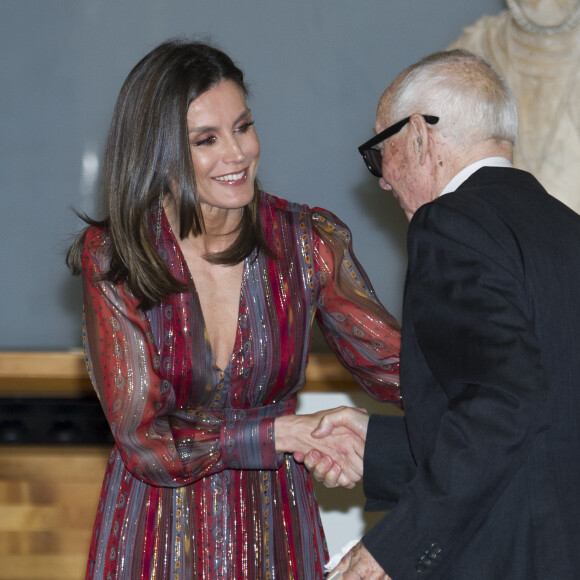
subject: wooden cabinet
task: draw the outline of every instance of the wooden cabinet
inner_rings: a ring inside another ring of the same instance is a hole
[[[0,580],[80,580],[84,578],[88,551],[97,505],[110,447],[66,446],[0,446]]]

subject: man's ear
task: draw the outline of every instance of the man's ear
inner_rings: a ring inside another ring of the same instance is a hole
[[[419,164],[423,165],[427,158],[428,150],[430,145],[428,128],[425,120],[421,114],[413,114],[410,120],[411,132],[413,139],[413,147],[419,158]]]

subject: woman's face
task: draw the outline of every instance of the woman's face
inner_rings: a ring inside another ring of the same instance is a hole
[[[525,18],[533,24],[542,27],[548,27],[559,26],[565,23],[576,11],[580,3],[580,0],[515,0],[514,3],[518,5]]]
[[[253,124],[251,113],[247,106],[243,90],[231,80],[223,80],[191,102],[187,114],[187,124],[190,148],[198,194],[202,206],[220,209],[238,209],[250,203],[254,194],[254,182],[259,162],[260,146]]]

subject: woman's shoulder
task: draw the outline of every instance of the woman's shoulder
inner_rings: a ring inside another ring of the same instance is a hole
[[[110,241],[110,233],[106,227],[96,225],[92,225],[86,228],[84,245],[85,249],[94,251],[109,245]]]
[[[344,222],[331,211],[321,207],[313,206],[303,203],[296,202],[261,191],[261,204],[262,208],[266,208],[272,211],[294,213],[308,216],[315,222],[323,224],[325,223],[336,227],[348,229]]]
[[[107,228],[102,226],[92,225],[87,228],[85,232],[82,256],[82,261],[85,266],[90,262],[98,266],[99,269],[104,271],[108,269],[110,258],[111,237]]]
[[[261,191],[261,208],[268,213],[274,213],[278,215],[285,214],[287,221],[296,221],[296,217],[303,224],[309,223],[307,227],[311,229],[316,237],[328,237],[340,239],[342,244],[349,244],[351,239],[351,232],[348,226],[337,216],[331,211],[321,207],[316,206],[312,207],[308,205],[290,201]]]
[[[310,213],[311,209],[307,204],[303,204],[270,194],[264,191],[261,191],[260,206],[264,209],[277,212],[300,213]]]

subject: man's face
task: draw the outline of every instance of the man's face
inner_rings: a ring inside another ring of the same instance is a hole
[[[378,146],[382,152],[382,176],[379,181],[380,186],[384,189],[392,192],[393,196],[399,203],[409,220],[418,208],[435,198],[434,194],[435,182],[429,165],[420,162],[421,147],[426,147],[430,144],[422,142],[413,122],[404,126],[401,131],[379,144]],[[400,119],[390,119],[386,113],[384,106],[379,105],[375,127],[376,134]]]

